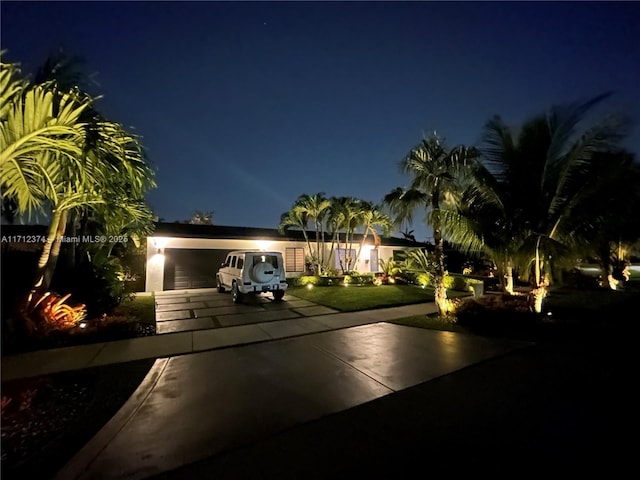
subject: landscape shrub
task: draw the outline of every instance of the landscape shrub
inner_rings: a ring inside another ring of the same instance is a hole
[[[374,285],[375,274],[354,274],[339,276],[314,276],[308,275],[297,277],[291,277],[287,279],[287,281],[291,287],[303,287],[309,285],[324,287],[341,285],[345,283],[352,285]]]
[[[492,294],[479,297],[469,297],[457,299],[455,313],[456,323],[478,334],[494,334],[498,332],[510,332],[530,328],[540,322],[540,316],[530,311],[526,295]]]

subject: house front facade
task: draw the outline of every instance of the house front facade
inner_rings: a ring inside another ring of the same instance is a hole
[[[310,252],[302,231],[292,231],[282,234],[277,229],[169,223],[158,223],[153,234],[147,238],[145,291],[152,292],[200,288],[211,288],[215,286],[215,274],[228,253],[233,250],[247,250],[251,249],[274,250],[282,252],[288,277],[297,277],[307,273]],[[325,258],[329,259],[331,267],[339,271],[347,258],[353,259],[350,269],[364,274],[380,271],[380,260],[386,261],[397,256],[401,252],[410,248],[424,247],[424,244],[391,237],[381,237],[377,245],[372,235],[364,238],[357,233],[353,242],[346,246],[343,239],[331,249],[331,241],[327,237],[323,243]],[[309,238],[312,249],[316,249],[315,232],[309,232]]]

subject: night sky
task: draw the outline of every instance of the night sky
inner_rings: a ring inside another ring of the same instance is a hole
[[[274,228],[300,194],[323,192],[328,196],[352,196],[377,203],[393,188],[407,185],[409,179],[399,172],[398,162],[424,135],[435,130],[451,145],[476,143],[485,122],[496,113],[515,126],[555,104],[584,100],[609,90],[615,93],[601,111],[624,111],[640,121],[640,2],[466,2],[15,2],[1,1],[1,49],[7,50],[7,60],[22,63],[24,73],[33,72],[58,45],[86,60],[85,71],[100,84],[89,86],[93,93],[104,95],[96,106],[105,116],[134,130],[140,136],[156,171],[158,187],[147,198],[156,215],[167,221],[188,220],[194,210],[214,211],[214,224]],[[640,131],[635,126],[625,146],[640,153]],[[418,240],[425,240],[431,233],[418,221],[413,225]]]

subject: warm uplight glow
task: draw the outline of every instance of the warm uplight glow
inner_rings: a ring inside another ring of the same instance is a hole
[[[263,240],[258,240],[256,242],[260,250],[267,250],[270,246],[272,242],[271,241]]]
[[[149,267],[158,266],[164,265],[164,254],[162,252],[154,254],[149,260],[148,263]]]
[[[313,284],[309,283],[310,284],[307,284],[306,288],[310,290],[313,288]]]
[[[86,322],[80,322],[79,325],[79,327],[83,329],[86,328],[87,324]]]
[[[46,292],[38,297],[34,297],[32,292],[29,297],[25,310],[32,318],[43,321],[46,329],[51,330],[70,328],[84,320],[87,313],[85,304],[81,304],[76,306],[72,306],[66,303],[72,294],[67,294],[63,296],[52,292]]]

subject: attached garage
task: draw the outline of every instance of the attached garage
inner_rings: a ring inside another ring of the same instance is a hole
[[[198,288],[212,288],[216,286],[215,275],[220,265],[225,259],[228,250],[187,249],[168,248],[165,251],[164,282],[164,290],[180,290]]]

